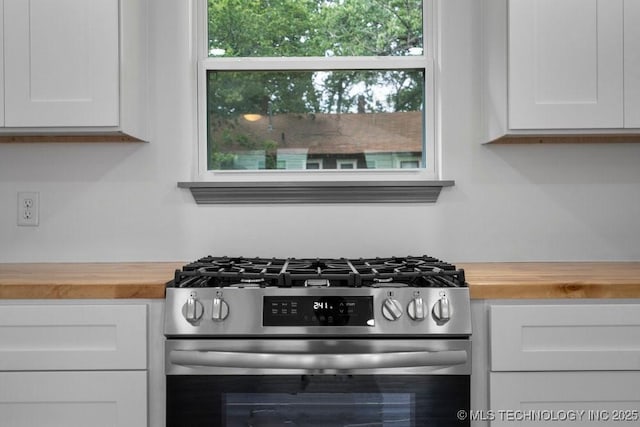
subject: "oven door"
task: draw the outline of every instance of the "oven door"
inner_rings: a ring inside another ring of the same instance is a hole
[[[167,427],[188,426],[254,427],[269,426],[376,427],[469,426],[468,419],[458,415],[470,409],[470,340],[459,340],[238,340],[168,340],[166,345]]]

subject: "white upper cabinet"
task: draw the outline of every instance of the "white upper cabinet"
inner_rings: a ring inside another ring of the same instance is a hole
[[[5,127],[57,126],[117,126],[119,122],[118,0],[5,0],[5,23],[4,28],[5,54]]]
[[[640,127],[640,26],[640,0],[482,0],[483,39],[483,121],[485,128],[484,143],[508,134],[513,135],[541,134],[622,133],[637,132]]]
[[[509,4],[509,63],[508,89],[509,93],[509,124],[512,129],[603,128],[623,128],[623,0],[512,0]]]
[[[625,113],[624,118],[625,127],[640,128],[640,0],[625,0],[624,5],[624,67],[625,71],[624,76],[624,84],[625,102],[624,109]]]
[[[2,102],[4,99],[4,42],[3,33],[4,32],[0,31],[0,127],[4,126],[4,102]],[[0,0],[0,22],[4,27],[3,9],[4,11],[4,0]]]
[[[0,126],[5,127],[5,132],[37,130],[48,128],[58,132],[68,130],[121,132],[145,140],[147,70],[146,61],[147,38],[146,29],[146,0],[0,0],[0,5],[4,2],[2,34],[4,49],[1,56],[4,63],[4,75],[0,74],[4,93],[0,91],[4,111],[0,110]]]

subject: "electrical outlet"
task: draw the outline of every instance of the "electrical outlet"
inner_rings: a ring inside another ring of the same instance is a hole
[[[39,226],[39,192],[18,192],[18,197],[17,222],[18,226]]]

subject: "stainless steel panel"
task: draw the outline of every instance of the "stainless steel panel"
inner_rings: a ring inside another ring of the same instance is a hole
[[[165,323],[165,335],[173,337],[205,336],[212,337],[254,337],[275,336],[304,337],[317,336],[330,337],[383,336],[404,337],[432,337],[467,336],[471,335],[470,304],[468,288],[328,288],[249,288],[167,288]],[[374,312],[374,326],[336,326],[284,327],[280,326],[268,327],[263,326],[263,296],[332,296],[373,296]],[[188,322],[183,316],[182,307],[193,295],[204,305],[204,313],[199,322]],[[387,297],[392,297],[398,301],[403,309],[403,315],[395,321],[387,320],[382,313],[383,303]],[[432,309],[442,295],[446,295],[450,305],[450,320],[445,323],[437,322],[432,313]],[[407,314],[407,308],[412,300],[417,297],[422,298],[426,304],[427,314],[425,320],[414,320]],[[223,321],[212,321],[213,299],[222,297],[228,305],[229,310],[228,317]]]
[[[471,371],[471,341],[466,339],[448,340],[357,339],[353,340],[292,339],[246,340],[242,339],[210,340],[179,340],[167,340],[165,359],[165,370],[167,375],[291,375],[314,374],[359,374],[363,375],[390,374],[418,375],[431,374],[443,375],[448,374],[468,375]]]

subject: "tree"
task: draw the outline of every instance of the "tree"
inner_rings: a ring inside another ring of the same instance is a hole
[[[413,50],[422,48],[422,0],[208,0],[209,52],[227,57],[398,56],[413,54]],[[261,146],[262,141],[245,141],[233,136],[234,123],[240,114],[251,112],[266,115],[289,113],[309,114],[324,113],[415,111],[423,106],[423,72],[413,70],[377,71],[348,70],[320,73],[306,72],[208,72],[208,107],[210,128],[223,126],[227,131],[227,145]],[[210,150],[213,156],[222,149],[223,141],[218,139],[210,142]],[[381,87],[387,95],[385,101],[375,98]]]
[[[319,13],[313,15],[315,27],[321,29],[313,39],[313,43],[317,43],[319,50],[325,52],[330,49],[336,56],[398,56],[407,55],[410,48],[420,48],[422,44],[422,0],[345,0],[343,1],[322,1],[316,2],[319,7]]]

